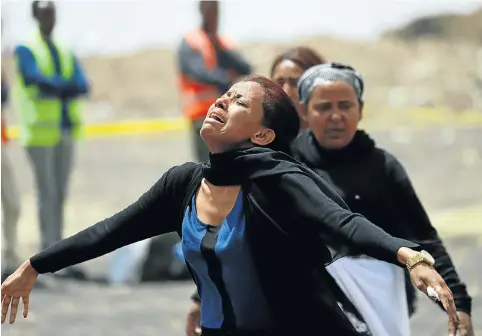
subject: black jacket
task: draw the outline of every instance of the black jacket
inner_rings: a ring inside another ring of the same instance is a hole
[[[331,184],[353,212],[359,213],[392,235],[419,243],[423,248],[433,255],[436,261],[434,267],[442,276],[453,293],[457,310],[471,313],[471,299],[467,292],[466,287],[460,280],[453,264],[437,232],[431,223],[418,197],[404,168],[395,156],[382,149],[376,147],[374,142],[364,131],[358,131],[353,140],[348,146],[340,150],[327,150],[319,147],[311,132],[305,131],[299,135],[293,146],[293,156],[313,170]]]
[[[267,188],[263,184],[271,180],[262,178],[263,183],[245,183],[242,187],[245,199],[246,232],[262,287],[276,322],[283,330],[277,334],[296,335],[357,335],[338,307],[336,300],[324,284],[327,274],[324,265],[329,256],[329,251],[321,236],[327,233],[334,236],[376,258],[397,264],[397,250],[403,246],[419,249],[419,245],[390,236],[359,215],[355,214],[340,206],[325,194],[306,175],[282,174]],[[134,242],[168,232],[181,232],[182,218],[189,202],[198,188],[205,173],[201,164],[188,163],[171,169],[147,192],[136,202],[119,213],[75,235],[60,242],[31,258],[31,264],[39,273],[54,272],[62,268],[92,259]]]

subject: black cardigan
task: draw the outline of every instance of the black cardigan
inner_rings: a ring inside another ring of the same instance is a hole
[[[348,245],[378,259],[397,264],[397,250],[404,246],[419,250],[419,246],[408,241],[392,237],[362,217],[338,205],[327,196],[306,175],[286,174],[280,177],[284,189],[272,185],[267,193],[261,195],[260,190],[267,191],[266,187],[253,184],[243,185],[247,234],[262,287],[277,323],[286,335],[327,335],[356,335],[330,291],[325,286],[327,274],[323,264],[331,257],[322,236],[328,234],[336,237]],[[181,234],[182,219],[188,203],[198,188],[203,177],[202,164],[187,163],[172,168],[148,191],[136,202],[117,214],[98,223],[71,237],[59,242],[30,259],[32,266],[40,273],[54,272],[66,267],[98,257],[126,245],[161,234],[175,231]]]

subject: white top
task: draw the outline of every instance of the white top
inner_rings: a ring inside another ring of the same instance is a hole
[[[408,310],[405,286],[404,271],[401,267],[365,256],[355,258],[349,257],[342,258],[327,267],[328,272],[332,275],[340,287],[348,298],[358,310],[364,319],[370,330],[373,336],[411,336]]]

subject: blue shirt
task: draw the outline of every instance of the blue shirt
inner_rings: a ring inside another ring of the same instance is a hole
[[[56,97],[62,100],[62,113],[61,126],[65,129],[70,129],[72,123],[69,117],[68,104],[69,101],[76,98],[81,95],[88,93],[89,89],[88,84],[78,60],[74,56],[74,71],[72,80],[65,80],[61,75],[61,65],[58,51],[54,44],[50,41],[46,41],[51,54],[55,69],[55,75],[51,77],[46,76],[42,74],[31,51],[26,47],[21,45],[16,48],[15,53],[18,59],[19,71],[26,85],[37,85],[41,94],[47,97]]]
[[[253,261],[249,245],[245,236],[245,220],[243,212],[243,194],[240,193],[232,210],[219,226],[211,226],[201,222],[197,215],[194,196],[192,200],[191,206],[187,208],[182,225],[182,243],[183,253],[195,276],[201,300],[201,326],[216,329],[229,326],[243,330],[269,330],[273,325],[270,310],[261,288]]]

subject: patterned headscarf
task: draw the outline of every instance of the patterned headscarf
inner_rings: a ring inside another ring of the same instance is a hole
[[[343,81],[349,84],[354,90],[360,102],[363,102],[364,84],[362,77],[353,67],[339,63],[329,63],[314,66],[304,72],[298,83],[298,92],[300,101],[303,105],[307,105],[311,97],[313,91],[316,86],[322,83],[338,81]]]

